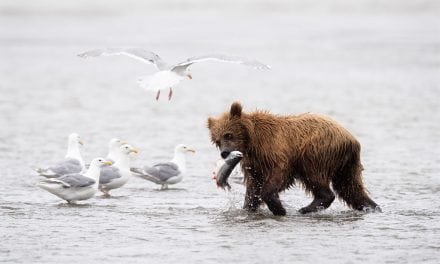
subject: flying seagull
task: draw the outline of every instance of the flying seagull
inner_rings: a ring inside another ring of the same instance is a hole
[[[173,92],[172,87],[176,85],[186,78],[193,79],[187,68],[194,63],[208,61],[216,61],[240,64],[263,70],[269,69],[271,67],[258,61],[241,57],[218,54],[205,55],[192,57],[182,62],[172,65],[168,64],[156,54],[150,51],[138,48],[108,48],[106,49],[97,49],[78,54],[78,56],[83,58],[104,56],[121,55],[125,55],[148,64],[154,64],[159,71],[152,75],[144,76],[139,78],[138,82],[141,87],[147,90],[157,91],[156,96],[156,100],[158,100],[160,95],[160,91],[164,89],[169,89],[168,99],[171,99]]]

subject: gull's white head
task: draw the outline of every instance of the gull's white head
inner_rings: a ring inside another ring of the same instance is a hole
[[[109,141],[109,150],[111,151],[117,149],[124,144],[126,144],[128,143],[117,138],[114,138]]]
[[[101,157],[97,158],[96,158],[91,161],[90,166],[91,167],[100,167],[98,168],[105,166],[111,165],[113,163],[103,158],[99,158]]]
[[[128,154],[133,153],[137,154],[138,152],[138,150],[132,146],[128,144],[124,144],[120,146],[119,149],[120,154],[125,155],[130,155]]]
[[[196,151],[194,149],[190,148],[183,144],[180,144],[175,147],[175,153],[189,153],[187,152],[195,153]]]
[[[69,146],[74,146],[79,144],[83,145],[84,143],[80,137],[77,133],[71,133],[68,138],[68,142]]]
[[[117,138],[114,138],[110,140],[109,145],[109,152],[106,158],[112,161],[116,161],[119,159],[120,153],[121,153],[119,148],[123,145],[128,143]]]

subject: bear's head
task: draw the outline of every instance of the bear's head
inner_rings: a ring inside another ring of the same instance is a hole
[[[245,113],[242,113],[242,108],[241,103],[235,102],[231,105],[230,111],[223,114],[218,118],[208,117],[208,127],[210,131],[212,143],[216,145],[219,149],[222,157],[225,158],[233,151],[239,151],[243,153],[247,153],[247,149],[249,145],[250,135],[252,135],[253,123],[247,118]]]

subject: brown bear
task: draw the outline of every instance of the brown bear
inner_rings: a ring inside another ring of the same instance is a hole
[[[244,175],[246,190],[244,208],[254,212],[264,201],[274,215],[285,215],[286,211],[279,198],[279,193],[298,183],[302,184],[306,191],[312,194],[315,199],[307,206],[300,209],[300,213],[315,212],[329,207],[335,198],[334,192],[349,206],[359,211],[374,210],[380,211],[378,205],[368,196],[362,181],[362,172],[363,168],[360,159],[360,144],[351,133],[330,118],[314,114],[289,115],[285,116],[271,114],[266,111],[257,111],[249,113],[242,112],[242,105],[236,102],[231,105],[230,111],[223,114],[218,118],[208,117],[208,124],[212,141],[219,149],[224,159],[231,151],[238,150],[244,154],[241,164]]]

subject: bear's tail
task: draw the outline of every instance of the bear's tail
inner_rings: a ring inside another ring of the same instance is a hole
[[[357,210],[364,211],[372,210],[381,212],[380,208],[368,195],[363,183],[362,178],[362,172],[363,168],[360,159],[360,150],[354,152],[354,153],[345,164],[334,176],[332,180],[332,186],[334,190],[338,195],[341,198],[352,208]]]

